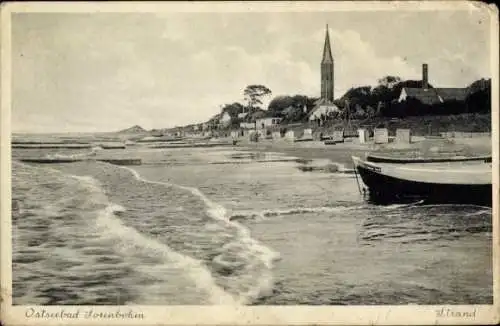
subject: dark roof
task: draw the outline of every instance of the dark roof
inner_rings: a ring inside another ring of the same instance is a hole
[[[463,101],[466,99],[467,93],[467,89],[465,88],[438,88],[437,90],[438,94],[444,102],[445,101],[449,101],[454,100],[459,101]]]
[[[455,100],[458,101],[464,101],[466,97],[467,93],[467,89],[463,88],[426,88],[428,89],[420,88],[402,88],[406,93],[408,98],[413,98],[418,100],[424,104],[431,105],[443,102]]]
[[[252,122],[253,122],[257,119],[258,119],[262,118],[266,116],[266,112],[264,110],[260,110],[260,109],[248,114],[245,118],[245,120]]]
[[[406,92],[407,98],[413,98],[418,100],[424,104],[430,105],[438,103],[442,102],[441,101],[436,91],[436,89],[432,88],[426,88],[428,89],[420,88],[404,88],[401,90]]]

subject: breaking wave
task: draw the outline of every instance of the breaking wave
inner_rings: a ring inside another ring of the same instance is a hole
[[[359,209],[359,206],[341,206],[331,207],[325,206],[327,207],[301,207],[286,209],[280,209],[257,211],[251,211],[233,212],[229,219],[232,220],[257,219],[265,219],[271,217],[291,215],[299,214],[316,213],[334,213],[352,210]]]
[[[235,240],[224,245],[221,249],[221,253],[215,256],[212,260],[213,267],[218,270],[222,274],[233,274],[235,270],[244,270],[244,272],[239,271],[239,277],[228,285],[236,293],[234,302],[241,304],[246,304],[271,291],[274,283],[272,274],[273,262],[279,258],[279,254],[252,238],[249,230],[244,226],[234,221],[232,221],[225,207],[211,200],[197,188],[174,184],[172,183],[148,180],[144,178],[134,169],[122,166],[120,168],[127,170],[138,180],[145,183],[161,185],[169,187],[175,187],[187,191],[201,200],[206,206],[206,213],[214,220],[220,222],[224,225],[235,230],[237,236]]]

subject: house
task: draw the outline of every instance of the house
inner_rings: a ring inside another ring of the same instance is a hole
[[[232,119],[230,114],[228,112],[224,112],[220,117],[219,119],[219,123],[224,127],[226,127],[230,125]]]
[[[245,113],[240,113],[237,115],[238,119],[242,119],[241,120],[245,118],[248,114],[248,112],[243,112]]]
[[[428,76],[428,65],[424,63],[422,66],[422,88],[415,88],[403,87],[398,100],[399,103],[412,99],[417,100],[426,105],[431,105],[453,101],[458,101],[460,102],[465,101],[467,94],[467,88],[433,88],[429,87]]]
[[[438,88],[437,91],[439,98],[440,96],[441,102],[452,101],[465,101],[467,96],[467,88]]]
[[[441,102],[441,101],[435,88],[402,88],[398,101],[399,103],[406,101],[410,99],[414,99],[418,100],[422,103],[427,105],[431,105],[436,104]]]
[[[271,127],[278,126],[281,122],[282,119],[278,117],[265,117],[257,119],[256,120],[256,128],[259,129],[263,129]]]
[[[255,123],[249,122],[241,122],[240,124],[240,128],[243,129],[255,129]]]
[[[452,101],[465,101],[467,94],[467,88],[403,88],[398,99],[398,102],[403,102],[409,99],[414,99],[418,100],[422,103],[428,105],[432,105]]]
[[[169,133],[171,136],[172,137],[183,137],[184,135],[184,131],[179,127],[174,127],[176,128],[171,129]]]
[[[254,109],[253,112],[248,112],[250,113],[246,116],[245,120],[249,122],[254,122],[259,119],[264,118],[267,116],[268,112],[258,108],[256,109]]]
[[[311,111],[308,116],[308,121],[313,121],[321,118],[321,116],[326,116],[332,113],[336,112],[340,112],[340,109],[334,104],[331,101],[323,99],[318,99],[320,100],[316,101],[315,106]]]

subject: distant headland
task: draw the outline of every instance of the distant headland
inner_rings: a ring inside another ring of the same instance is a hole
[[[134,126],[118,131],[119,134],[132,134],[143,133],[147,132],[147,130],[138,125],[134,125]]]

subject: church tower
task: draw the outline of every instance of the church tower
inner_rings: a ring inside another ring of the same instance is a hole
[[[331,50],[330,43],[328,28],[328,25],[326,25],[326,33],[322,59],[321,64],[321,98],[328,101],[333,102],[334,96],[334,63]]]

